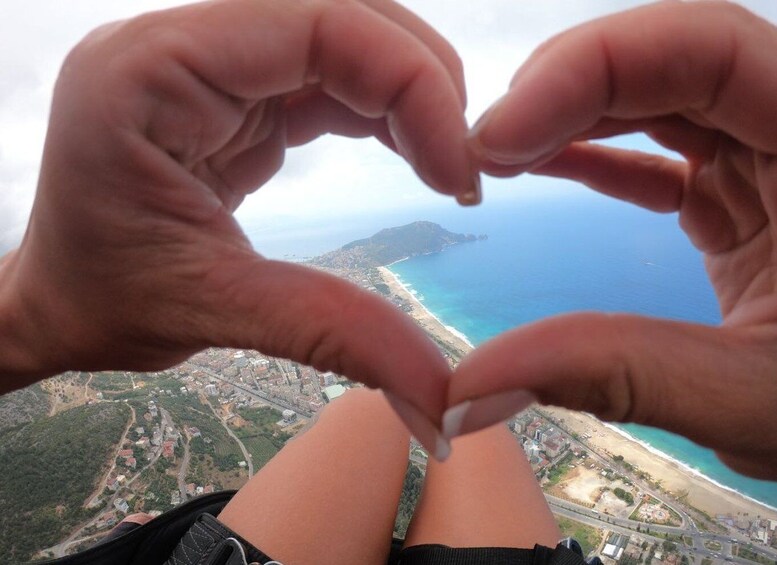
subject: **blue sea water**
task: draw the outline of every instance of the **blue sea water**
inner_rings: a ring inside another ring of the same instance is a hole
[[[424,305],[440,319],[466,335],[476,345],[509,328],[555,314],[580,310],[628,312],[715,325],[720,322],[719,309],[699,255],[678,228],[676,215],[656,215],[616,201],[582,194],[569,197],[523,201],[473,212],[432,212],[426,217],[451,230],[489,235],[488,240],[455,246],[437,254],[413,258],[393,265],[390,269],[423,298]],[[717,482],[777,508],[777,483],[753,480],[729,470],[709,451],[678,435],[642,426],[622,426],[629,434],[680,461]]]

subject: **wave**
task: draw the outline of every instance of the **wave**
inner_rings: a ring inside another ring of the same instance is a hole
[[[680,467],[692,475],[702,479],[717,487],[737,495],[762,506],[772,511],[777,511],[777,507],[773,506],[746,494],[732,487],[721,483],[705,474],[697,468],[692,466],[685,462],[676,458],[657,448],[648,442],[633,435],[616,425],[605,422],[601,422],[604,426],[632,442],[639,444],[649,452],[670,462]]]
[[[387,265],[386,270],[392,275],[395,280],[417,304],[421,308],[430,316],[434,319],[449,332],[461,340],[474,350],[475,346],[468,336],[453,326],[446,324],[435,314],[417,297],[417,292],[410,287],[413,285],[404,283],[399,275],[393,271],[389,270]]]
[[[410,258],[409,256],[407,257],[405,257],[392,262],[385,266],[387,269],[392,265],[406,261]]]

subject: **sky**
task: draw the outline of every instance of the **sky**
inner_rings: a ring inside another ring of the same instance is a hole
[[[152,10],[186,3],[167,0],[135,0],[128,2],[93,0],[4,0],[0,27],[0,252],[15,246],[21,240],[33,200],[54,81],[65,54],[88,32],[101,24]],[[359,216],[391,210],[408,210],[433,206],[453,205],[453,200],[437,195],[425,187],[402,160],[373,140],[350,140],[326,135],[307,146],[288,151],[284,168],[268,183],[246,200],[236,214],[241,223],[251,229],[273,230],[290,224],[302,225],[328,218]],[[637,0],[406,0],[402,3],[428,21],[455,46],[464,63],[469,101],[467,116],[471,123],[503,92],[516,69],[539,44],[565,29],[595,17],[647,3]],[[484,185],[485,205],[520,196],[550,197],[564,183],[528,176],[509,180],[486,179]],[[772,0],[743,0],[739,2],[773,22],[777,22],[777,3]],[[625,145],[643,147],[647,142],[632,138],[620,141]]]

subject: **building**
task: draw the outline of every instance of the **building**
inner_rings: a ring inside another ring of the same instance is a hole
[[[327,387],[335,385],[337,383],[335,374],[331,372],[327,372],[322,375],[323,386]]]
[[[602,555],[618,560],[622,557],[624,550],[628,544],[629,540],[629,536],[624,534],[612,533],[605,544],[604,548],[602,551]]]
[[[215,384],[209,384],[204,387],[204,391],[207,395],[212,396],[217,396],[218,394],[218,390]]]
[[[174,457],[175,442],[171,441],[165,441],[162,447],[163,451],[161,455],[167,459]]]
[[[129,510],[129,504],[123,498],[119,497],[119,498],[115,499],[113,504],[116,509],[124,514],[127,514]]]
[[[296,421],[297,419],[297,415],[294,411],[290,410],[287,409],[282,412],[283,422],[285,424],[290,424]]]
[[[339,384],[336,384],[331,386],[326,387],[323,391],[323,395],[327,402],[331,402],[335,399],[343,395],[347,390],[344,386]]]
[[[550,458],[554,459],[566,450],[566,445],[563,441],[559,441],[554,438],[546,441],[543,446],[546,453]]]

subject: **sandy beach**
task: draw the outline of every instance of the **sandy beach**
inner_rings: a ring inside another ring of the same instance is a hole
[[[416,297],[412,294],[401,284],[393,273],[387,267],[378,267],[378,270],[385,283],[389,288],[391,293],[405,299],[412,307],[410,314],[419,324],[423,328],[437,339],[446,344],[451,348],[464,354],[472,350],[472,346],[463,339],[455,334],[451,331],[425,308]]]
[[[600,452],[623,456],[624,460],[650,475],[654,481],[660,480],[663,489],[675,495],[687,495],[687,503],[713,517],[718,514],[758,516],[777,520],[777,511],[717,485],[685,468],[668,458],[662,457],[608,427],[592,415],[568,411],[560,408],[544,407],[540,409],[560,422],[565,429],[581,436],[591,436],[586,442]],[[411,315],[435,338],[463,354],[471,350],[472,346],[454,333],[424,307],[397,279],[389,269],[380,266],[379,272],[392,293],[405,300],[412,306]]]
[[[686,469],[671,460],[657,455],[639,443],[630,440],[616,431],[609,428],[592,415],[570,411],[559,408],[543,407],[542,411],[547,413],[560,422],[564,428],[581,436],[588,435],[587,443],[599,451],[623,456],[624,460],[650,474],[654,480],[660,480],[663,489],[676,495],[687,493],[687,500],[690,505],[703,511],[713,517],[718,514],[728,514],[736,517],[738,513],[747,514],[752,518],[759,515],[763,518],[777,519],[777,513],[767,507],[729,490],[725,489]]]

